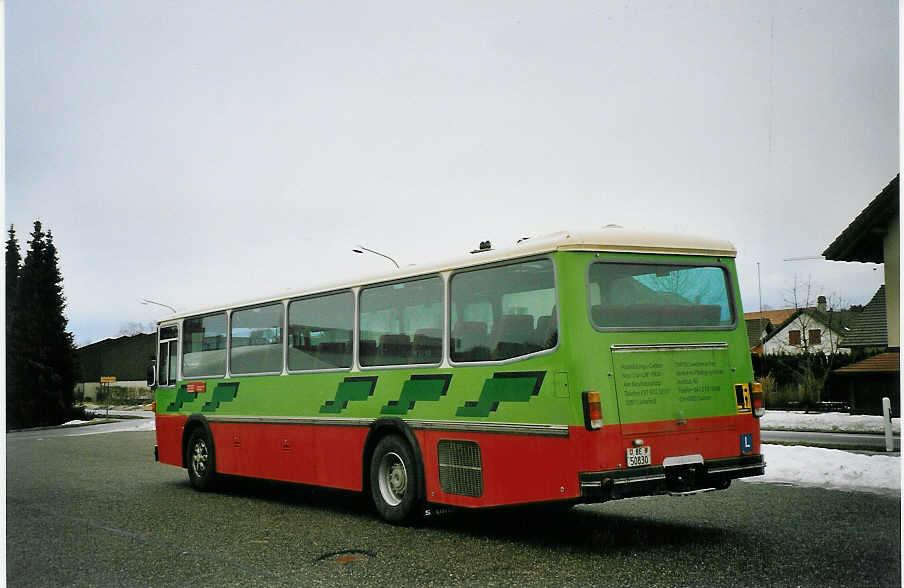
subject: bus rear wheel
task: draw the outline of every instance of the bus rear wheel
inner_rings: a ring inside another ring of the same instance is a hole
[[[418,485],[416,464],[410,447],[406,441],[397,435],[389,435],[381,439],[377,444],[371,457],[369,471],[371,497],[377,511],[384,520],[394,524],[409,524],[415,522],[423,513],[423,506],[418,496]]]
[[[195,489],[203,491],[212,490],[216,483],[216,472],[214,448],[213,443],[206,431],[201,428],[197,428],[190,434],[186,452],[186,462],[190,483]]]

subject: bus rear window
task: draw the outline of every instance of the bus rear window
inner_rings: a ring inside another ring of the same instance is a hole
[[[588,275],[588,297],[591,323],[598,329],[629,330],[661,330],[729,328],[735,324],[735,314],[726,272],[721,266],[694,266],[659,264],[641,264],[606,262],[595,262],[590,265]]]

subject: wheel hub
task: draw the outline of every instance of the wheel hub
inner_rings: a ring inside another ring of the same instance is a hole
[[[407,484],[407,479],[404,467],[400,464],[394,464],[391,469],[389,479],[390,488],[395,495],[400,496],[404,495]]]
[[[193,449],[192,456],[192,468],[195,476],[201,478],[206,474],[207,468],[208,452],[206,444],[203,440],[198,440]]]
[[[408,481],[407,471],[404,463],[399,455],[393,452],[390,452],[382,456],[379,466],[378,475],[378,479],[381,495],[384,501],[391,506],[398,506],[402,501],[406,493]]]

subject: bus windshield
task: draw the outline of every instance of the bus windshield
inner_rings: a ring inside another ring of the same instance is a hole
[[[597,329],[629,329],[654,330],[667,329],[731,328],[735,321],[735,313],[725,271],[722,267],[631,263],[595,262],[590,265],[588,276],[588,291],[591,322]]]

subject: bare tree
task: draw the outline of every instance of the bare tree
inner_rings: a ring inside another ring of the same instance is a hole
[[[796,370],[800,397],[814,395],[817,402],[821,400],[821,394],[839,351],[840,338],[837,333],[841,330],[839,309],[843,307],[843,302],[836,292],[827,297],[815,295],[820,289],[809,276],[804,283],[795,274],[792,288],[786,294],[786,303],[793,306],[795,313],[789,327],[787,339],[778,341],[780,350],[802,356],[802,362]],[[814,364],[817,360],[822,363],[824,358],[825,364],[817,375]],[[816,358],[819,353],[823,358]]]
[[[132,336],[145,333],[152,332],[154,331],[154,324],[149,322],[147,326],[139,322],[131,321],[122,326],[118,332],[118,336]]]
[[[711,300],[714,296],[718,298],[721,293],[722,283],[713,283],[713,279],[723,280],[721,273],[713,274],[700,272],[710,272],[709,268],[669,268],[667,272],[660,274],[648,274],[637,280],[657,293],[666,293],[674,295],[674,301],[689,302],[695,304],[700,304],[707,300]]]

